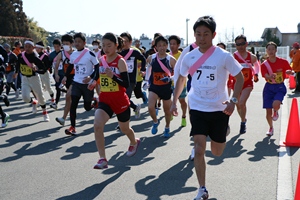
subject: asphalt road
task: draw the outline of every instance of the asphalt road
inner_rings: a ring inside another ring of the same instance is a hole
[[[49,108],[50,122],[43,122],[42,114],[40,108],[37,114],[32,114],[30,105],[14,98],[14,91],[9,96],[11,103],[11,107],[3,107],[11,116],[8,126],[0,130],[0,199],[6,200],[65,199],[90,199],[113,200],[117,199],[132,200],[172,200],[192,200],[197,193],[198,186],[193,163],[189,158],[193,143],[189,136],[190,125],[180,128],[181,118],[176,116],[171,123],[171,136],[168,140],[162,137],[165,123],[162,110],[158,116],[161,121],[158,133],[153,136],[150,131],[152,123],[146,107],[142,107],[140,119],[135,119],[132,112],[131,125],[137,136],[142,139],[138,152],[134,157],[128,158],[125,154],[129,144],[128,138],[120,132],[115,130],[117,123],[116,117],[112,118],[105,127],[106,145],[106,152],[109,165],[106,170],[94,170],[93,167],[99,158],[94,140],[93,126],[94,110],[88,112],[84,111],[83,102],[79,104],[77,119],[77,130],[78,136],[72,137],[64,135],[64,129],[69,127],[70,123],[68,119],[65,127],[61,126],[55,121],[55,117],[61,117],[63,112],[64,97],[59,104],[59,109],[55,111]],[[275,123],[275,134],[270,138],[265,135],[268,127],[265,117],[265,112],[262,108],[262,92],[264,80],[260,79],[252,92],[247,105],[247,133],[238,135],[240,121],[236,110],[230,119],[231,132],[228,138],[226,149],[221,157],[214,157],[210,151],[210,143],[208,138],[206,156],[207,167],[206,184],[211,200],[242,200],[246,199],[267,200],[278,199],[278,182],[279,153],[280,133],[285,133],[287,127],[281,125],[290,119],[281,116],[284,108],[288,114],[292,98],[300,99],[299,95],[292,95],[290,89],[280,112],[280,117]],[[283,191],[294,193],[297,178],[300,154],[297,148],[289,148],[290,172],[290,179],[292,187],[284,186]],[[142,103],[142,99],[132,99],[137,103]],[[287,195],[284,199],[294,199]],[[45,97],[49,98],[49,94],[45,93]]]

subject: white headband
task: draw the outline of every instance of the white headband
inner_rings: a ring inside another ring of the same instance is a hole
[[[33,46],[34,46],[34,43],[31,41],[28,40],[23,43],[25,44],[29,44]]]
[[[35,47],[40,48],[44,48],[44,46],[38,45],[36,43]]]

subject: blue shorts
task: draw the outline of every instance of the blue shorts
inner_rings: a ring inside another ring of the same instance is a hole
[[[182,91],[179,97],[179,99],[184,98],[187,96],[187,87],[185,86]],[[174,86],[172,86],[172,90],[174,91]]]
[[[263,108],[267,109],[269,108],[273,108],[273,101],[277,100],[281,102],[283,101],[285,94],[286,96],[287,91],[286,86],[285,87],[284,83],[276,84],[271,84],[267,82],[264,87],[263,92]]]

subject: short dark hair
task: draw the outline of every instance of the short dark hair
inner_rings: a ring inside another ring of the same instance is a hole
[[[168,40],[164,37],[163,36],[159,36],[155,38],[155,46],[157,46],[158,42],[162,41],[166,43],[167,44],[168,44]]]
[[[20,41],[16,41],[14,44],[15,48],[16,47],[19,45],[21,45],[21,42]]]
[[[155,33],[154,35],[154,39],[159,36],[163,36],[162,35],[161,33]]]
[[[57,44],[55,45],[61,45],[62,42],[61,41],[59,38],[55,38],[52,43],[53,45]]]
[[[178,43],[176,44],[181,44],[181,40],[179,36],[175,35],[172,35],[168,38],[169,44],[171,40],[174,40]]]
[[[269,45],[271,45],[275,46],[275,49],[277,49],[277,44],[275,42],[271,41],[267,43],[266,47],[267,49]]]
[[[80,32],[76,33],[73,37],[75,41],[76,38],[79,38],[85,42],[86,41],[86,37],[85,36],[82,32]]]
[[[240,39],[244,39],[246,43],[247,41],[247,39],[245,35],[241,34],[239,35],[235,38],[235,42]]]
[[[202,26],[204,26],[210,29],[212,33],[214,33],[216,29],[216,23],[213,17],[209,16],[205,16],[198,18],[198,19],[195,23],[193,27],[194,32],[196,31],[197,27]]]
[[[127,37],[130,43],[132,40],[132,38],[131,34],[128,33],[128,32],[124,32],[119,36],[122,37]]]
[[[226,49],[226,47],[225,43],[221,42],[217,43],[217,46],[221,45],[225,48],[223,49]]]
[[[67,41],[65,42],[70,42],[71,44],[75,42],[74,41],[73,37],[69,34],[66,34],[62,36],[61,40],[62,42]]]
[[[96,43],[96,44],[100,45],[100,40],[96,39],[92,41],[92,45]]]

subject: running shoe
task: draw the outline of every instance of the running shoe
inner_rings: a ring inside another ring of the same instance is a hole
[[[143,100],[143,104],[146,105],[148,103],[148,99],[146,93],[147,92],[143,92],[143,98],[144,96]]]
[[[192,162],[194,160],[195,154],[195,148],[193,147],[191,152],[190,159]]]
[[[240,126],[240,130],[239,133],[242,134],[246,133],[246,120],[245,122],[241,122]]]
[[[279,117],[278,111],[276,111],[274,110],[272,118],[273,121],[277,121]]]
[[[139,104],[137,104],[135,111],[135,119],[141,118],[140,117],[140,113],[141,105]]]
[[[187,125],[186,122],[186,118],[184,117],[182,117],[181,124],[182,127],[185,127]]]
[[[3,120],[2,121],[2,128],[6,127],[8,125],[8,121],[10,117],[6,112],[5,115],[5,116]]]
[[[266,131],[266,135],[270,137],[273,136],[274,132],[274,129],[272,128],[271,127],[268,131],[267,133]]]
[[[135,155],[139,146],[140,142],[140,139],[138,138],[136,138],[136,144],[134,145],[130,145],[126,154],[128,157],[131,157]]]
[[[55,118],[58,123],[63,126],[64,126],[65,122],[65,119],[63,118],[59,118],[57,117]]]
[[[158,131],[158,128],[159,122],[155,123],[154,122],[151,130],[151,132],[154,136]]]
[[[92,103],[91,107],[95,109],[99,108],[98,107],[98,101],[96,97],[93,97]]]
[[[71,125],[69,129],[65,129],[65,134],[74,136],[76,133],[76,131],[74,127],[72,126]]]
[[[163,135],[165,138],[169,138],[170,136],[170,128],[165,128]]]
[[[7,108],[10,104],[10,102],[6,94],[3,94],[3,101],[5,104]]]
[[[43,117],[45,122],[49,122],[50,120],[49,116],[47,112],[48,111],[44,111],[43,113]]]
[[[57,110],[57,104],[55,102],[51,102],[50,105],[50,107],[56,110]]]
[[[108,168],[108,163],[106,159],[105,158],[101,158],[101,160],[100,158],[96,165],[94,165],[94,169],[103,169]]]
[[[194,200],[207,200],[209,196],[208,192],[205,186],[202,186],[202,187],[198,189],[198,193],[196,197],[195,196]]]
[[[33,100],[32,103],[32,113],[35,113],[33,114],[37,113],[37,107],[38,101],[37,100]]]

